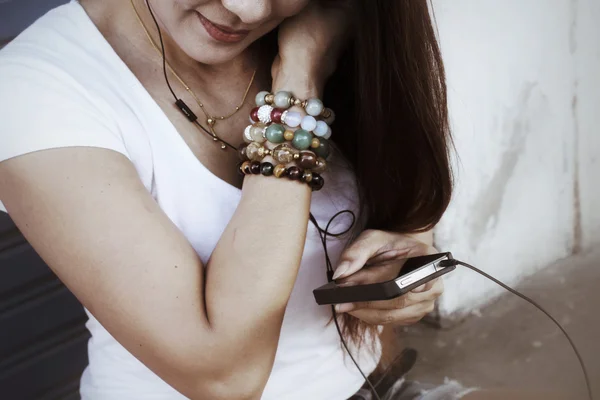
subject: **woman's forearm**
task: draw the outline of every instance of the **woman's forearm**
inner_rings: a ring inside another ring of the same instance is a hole
[[[284,309],[295,281],[305,243],[311,192],[307,185],[285,179],[267,178],[260,176],[248,176],[244,183],[242,198],[234,215],[221,237],[207,267],[205,296],[208,320],[212,328],[233,340],[240,340],[240,332],[252,335],[257,332],[260,336],[246,339],[256,345],[257,341],[274,341],[278,335]]]
[[[220,239],[207,266],[205,297],[207,317],[212,330],[235,358],[238,365],[251,365],[258,371],[264,372],[265,383],[271,368],[277,347],[284,312],[298,272],[304,248],[309,217],[311,191],[308,185],[284,179],[250,175],[245,178],[240,204]],[[290,74],[275,80],[273,90],[288,90],[302,98],[320,96],[319,86],[307,77]]]

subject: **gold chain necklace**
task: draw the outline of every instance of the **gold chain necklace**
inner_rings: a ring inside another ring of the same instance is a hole
[[[221,148],[225,151],[227,147],[223,141],[218,136],[215,130],[215,124],[219,121],[229,118],[238,112],[244,104],[255,78],[257,70],[255,68],[250,81],[245,91],[242,99],[239,105],[235,107],[234,111],[229,114],[222,116],[213,116],[205,110],[204,105],[196,95],[180,76],[175,71],[167,60],[164,60],[167,67],[171,73],[181,84],[185,89],[194,99],[206,117],[206,122],[213,136],[213,140],[221,143]],[[131,5],[139,23],[143,29],[148,39],[152,46],[162,59],[162,53],[151,36],[146,26],[143,22],[139,13],[135,6],[133,0],[129,0]]]

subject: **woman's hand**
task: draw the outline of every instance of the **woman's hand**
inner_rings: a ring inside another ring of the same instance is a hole
[[[398,260],[413,257],[437,253],[436,249],[408,235],[373,230],[369,230],[362,233],[353,244],[346,249],[341,257],[341,262],[336,270],[334,277],[338,283],[350,285],[380,282],[392,279],[398,274]],[[443,293],[443,281],[438,278],[404,295],[391,300],[336,304],[336,312],[346,312],[370,324],[379,325],[393,324],[398,325],[409,325],[417,322],[434,309],[436,299]],[[369,268],[362,268],[366,263]]]
[[[288,82],[292,82],[296,87],[299,80],[303,80],[308,92],[321,92],[327,78],[334,72],[338,58],[342,51],[347,41],[353,14],[352,0],[325,1],[321,0],[311,0],[309,4],[297,15],[287,19],[280,25],[278,38],[279,52],[272,67],[272,76],[276,87],[285,89]],[[305,93],[293,93],[301,98]]]

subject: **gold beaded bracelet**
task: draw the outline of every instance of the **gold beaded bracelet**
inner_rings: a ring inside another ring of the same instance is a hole
[[[256,142],[251,142],[253,143],[240,145],[239,150],[239,156],[242,161],[260,161],[270,155],[277,163],[284,164],[295,162],[302,168],[309,169],[318,173],[322,173],[326,170],[327,164],[326,160],[313,152],[308,150],[299,151],[293,148],[286,143],[277,145],[274,149],[271,150]]]

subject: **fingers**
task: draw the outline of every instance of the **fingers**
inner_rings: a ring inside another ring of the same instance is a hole
[[[365,267],[345,278],[340,278],[335,282],[339,285],[359,285],[375,283],[388,281],[396,278],[398,272],[386,266],[375,266],[371,267]]]
[[[351,275],[359,270],[366,264],[369,259],[378,253],[387,252],[396,252],[395,256],[399,257],[403,254],[408,254],[409,250],[408,245],[395,248],[393,247],[399,243],[394,242],[394,235],[383,231],[373,230],[366,230],[342,253],[339,264],[332,279],[339,279]]]
[[[366,230],[342,253],[339,264],[335,271],[333,278],[336,279],[347,277],[358,271],[366,264],[378,264],[384,261],[397,260],[405,258],[437,253],[436,249],[420,241],[409,235],[377,230]]]
[[[442,279],[438,278],[422,286],[430,285],[428,290],[421,292],[417,292],[413,291],[406,294],[390,300],[347,303],[337,304],[335,307],[337,312],[346,312],[364,309],[379,310],[393,310],[406,308],[421,303],[435,302],[443,292],[444,288]]]
[[[340,262],[333,275],[333,279],[338,279],[349,276],[362,268],[372,254],[376,252],[382,245],[380,238],[380,231],[368,230],[362,233],[349,247],[345,249],[340,258]]]
[[[443,279],[437,278],[432,280],[408,293],[407,295],[412,301],[417,302],[436,300],[443,294],[444,288]],[[425,288],[421,292],[416,290],[420,288]]]
[[[435,301],[440,297],[444,290],[443,280],[439,278],[431,282],[431,287],[424,291],[418,292],[413,291],[407,294],[411,297],[409,297],[412,301],[416,303],[420,302]]]
[[[435,280],[431,281],[430,281],[425,284],[418,287],[412,290],[413,293],[416,293],[425,292],[431,289],[435,283]]]
[[[416,323],[429,313],[435,310],[435,303],[433,300],[428,302],[423,302],[400,309],[387,310],[375,309],[361,309],[349,312],[352,315],[372,325],[386,325],[390,324],[403,325],[408,325]]]
[[[433,284],[429,290],[433,292],[436,296],[437,297],[441,296],[443,293],[445,288],[443,279],[438,277],[434,280],[430,282],[433,283]]]

